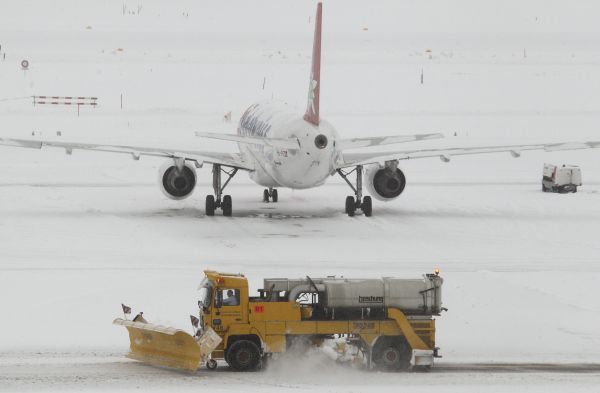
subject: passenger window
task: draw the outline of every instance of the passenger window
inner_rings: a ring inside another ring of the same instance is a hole
[[[220,290],[220,296],[219,296],[222,300],[222,305],[225,306],[239,306],[240,304],[240,290],[238,289],[222,289],[224,290]]]

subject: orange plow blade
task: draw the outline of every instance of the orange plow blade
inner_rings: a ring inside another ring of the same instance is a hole
[[[210,354],[219,345],[221,338],[209,327],[198,340],[188,333],[182,330],[148,323],[131,321],[118,318],[112,322],[116,325],[125,326],[129,332],[130,344],[130,351],[127,357],[154,365],[163,366],[191,371],[197,370],[201,364],[207,360]]]

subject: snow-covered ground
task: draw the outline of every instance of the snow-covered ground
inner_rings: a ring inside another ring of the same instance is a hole
[[[435,159],[400,163],[409,181],[405,194],[392,203],[375,203],[373,218],[344,216],[342,203],[351,190],[337,177],[321,188],[303,191],[280,190],[279,204],[262,204],[262,190],[240,173],[228,188],[234,202],[233,218],[203,216],[203,198],[209,191],[210,167],[200,170],[196,194],[181,203],[165,199],[156,185],[156,171],[163,161],[82,152],[32,151],[1,147],[0,162],[0,390],[206,389],[212,391],[391,391],[408,384],[414,391],[545,390],[592,391],[600,385],[600,373],[558,368],[558,372],[459,371],[449,366],[470,363],[600,363],[600,241],[600,151],[526,153],[517,160],[507,154],[456,158],[447,165]],[[234,132],[236,118],[254,100],[276,98],[303,109],[305,99],[315,3],[294,1],[244,2],[148,1],[88,2],[62,0],[51,2],[22,2],[0,5],[0,135],[43,135],[124,141],[138,139],[235,151],[229,143],[203,142],[193,136],[194,131]],[[339,0],[325,3],[321,112],[345,137],[434,131],[446,133],[446,140],[425,142],[432,146],[521,143],[536,141],[600,140],[600,64],[598,6],[593,2],[578,2],[576,7],[559,1],[445,2],[367,2]],[[324,364],[275,368],[262,373],[201,372],[191,375],[141,365],[123,358],[128,346],[127,332],[110,324],[119,314],[121,301],[141,311],[153,322],[185,328],[196,309],[196,288],[205,268],[244,272],[256,289],[267,276],[341,275],[348,276],[416,276],[439,266],[445,279],[444,301],[449,310],[438,319],[438,342],[444,356],[431,374],[362,373]],[[576,195],[543,194],[539,189],[543,162],[581,164],[585,184]],[[26,97],[33,95],[97,95],[99,108],[81,108],[80,118],[73,108],[35,106]],[[227,111],[233,111],[234,123],[221,121]],[[30,70],[20,70],[21,59],[30,60]]]

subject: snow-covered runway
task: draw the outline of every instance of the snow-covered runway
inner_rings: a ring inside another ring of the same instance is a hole
[[[137,390],[150,391],[198,391],[204,389],[217,392],[259,391],[268,392],[292,391],[299,392],[362,392],[376,390],[386,392],[396,392],[400,386],[419,392],[434,389],[441,392],[480,391],[485,384],[486,391],[503,392],[513,391],[516,387],[530,391],[566,390],[574,392],[592,391],[600,382],[600,364],[494,364],[444,363],[429,373],[393,373],[371,372],[348,369],[343,366],[327,364],[331,359],[312,358],[311,363],[300,364],[296,362],[252,373],[238,373],[229,371],[226,367],[213,371],[203,370],[193,373],[181,372],[154,367],[120,358],[116,354],[98,353],[79,354],[73,353],[44,353],[37,355],[4,356],[0,362],[0,383],[4,389],[25,391],[42,389],[50,391],[109,391],[113,392]]]
[[[43,335],[37,323],[8,324],[1,339],[2,347],[13,350],[89,348],[93,350],[127,350],[127,334],[109,323],[118,314],[121,301],[144,311],[151,321],[167,325],[187,327],[189,314],[196,311],[196,289],[205,268],[246,273],[253,289],[259,287],[267,276],[343,275],[347,277],[392,275],[416,276],[440,267],[445,280],[444,302],[450,310],[438,319],[438,342],[449,361],[522,361],[525,352],[529,362],[598,362],[599,314],[596,283],[599,277],[597,232],[600,227],[599,186],[590,185],[573,195],[543,194],[536,183],[519,184],[413,184],[400,201],[389,204],[377,204],[374,217],[347,217],[340,206],[347,188],[335,184],[319,189],[301,192],[282,191],[280,204],[262,204],[258,186],[233,185],[230,191],[234,197],[234,217],[206,217],[198,207],[200,195],[176,205],[164,199],[154,187],[142,185],[127,187],[40,187],[18,186],[4,187],[0,199],[3,239],[0,294],[10,320],[26,321],[33,312],[43,324]],[[199,185],[198,191],[209,189],[207,185]]]

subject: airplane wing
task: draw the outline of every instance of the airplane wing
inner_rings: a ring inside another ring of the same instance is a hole
[[[200,165],[204,163],[219,164],[226,166],[250,171],[254,169],[251,163],[242,159],[241,155],[234,153],[224,153],[194,150],[184,149],[178,150],[151,146],[131,145],[103,144],[97,144],[63,140],[27,139],[10,138],[0,137],[0,145],[38,149],[45,147],[64,148],[67,154],[71,154],[73,150],[88,150],[115,153],[127,154],[131,155],[133,159],[137,160],[143,155],[187,160],[192,161]]]
[[[358,148],[378,146],[383,145],[403,143],[408,142],[425,140],[442,138],[445,136],[440,133],[431,133],[427,134],[403,135],[375,137],[344,139],[336,140],[336,147],[340,150],[344,150]]]
[[[452,156],[478,154],[485,154],[503,152],[508,152],[514,157],[519,157],[522,151],[535,150],[542,150],[548,152],[555,151],[600,148],[600,141],[592,141],[588,142],[577,142],[542,144],[519,145],[497,146],[490,146],[455,148],[437,149],[427,149],[396,151],[382,152],[354,153],[342,153],[342,161],[337,163],[337,168],[376,163],[382,163],[386,161],[415,159],[422,158],[437,157],[446,162],[450,161]]]
[[[299,141],[295,138],[265,138],[249,136],[244,136],[232,134],[206,133],[202,132],[195,132],[196,136],[204,138],[220,140],[233,141],[238,143],[260,145],[270,146],[279,148],[290,149],[299,149]]]

